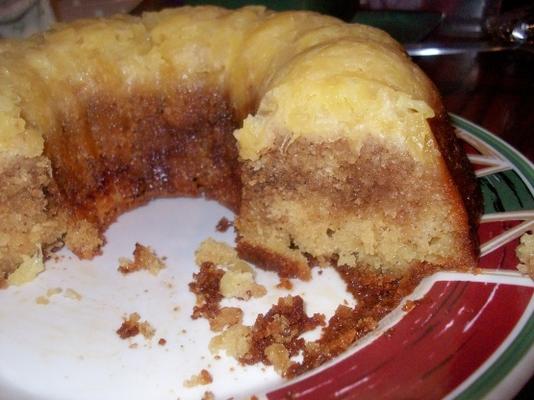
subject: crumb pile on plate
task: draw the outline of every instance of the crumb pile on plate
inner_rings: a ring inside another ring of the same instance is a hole
[[[310,264],[330,264],[400,276],[431,263],[440,268],[462,269],[476,267],[477,249],[475,230],[480,210],[480,195],[470,166],[452,130],[436,89],[395,40],[380,30],[309,12],[276,13],[257,6],[232,11],[214,7],[184,7],[136,17],[122,16],[60,24],[49,31],[24,40],[1,40],[0,45],[0,238],[0,285],[25,283],[43,269],[42,257],[64,244],[82,258],[94,257],[104,242],[103,232],[122,212],[159,196],[207,196],[236,211],[237,249],[241,257],[288,277],[310,278]]]
[[[429,265],[401,278],[391,274],[384,274],[379,277],[375,274],[348,267],[338,267],[338,271],[345,281],[349,292],[357,299],[357,305],[353,308],[340,304],[328,322],[322,314],[306,315],[304,300],[299,296],[283,296],[264,314],[258,314],[252,326],[242,324],[243,311],[237,307],[220,307],[221,300],[226,297],[235,297],[247,301],[261,287],[260,295],[264,294],[265,289],[254,281],[253,269],[238,257],[237,253],[232,247],[212,239],[206,239],[196,252],[196,261],[200,271],[193,275],[193,280],[189,285],[197,300],[192,315],[193,319],[204,318],[208,320],[211,330],[218,333],[210,342],[209,349],[214,355],[223,352],[246,366],[261,363],[273,366],[280,375],[289,378],[299,375],[322,364],[348,349],[353,343],[376,328],[380,319],[400,304],[401,300],[411,292],[424,276],[434,271],[435,267]],[[316,340],[305,340],[301,335],[322,326],[321,336]],[[240,274],[247,273],[247,278],[224,280],[226,276],[233,276],[236,272]],[[295,356],[302,356],[302,361],[296,361]],[[413,308],[415,304],[410,303],[406,307]]]
[[[239,258],[235,249],[224,243],[209,238],[200,245],[195,254],[196,262],[200,269],[199,273],[194,275],[194,280],[189,285],[190,290],[196,295],[196,303],[192,315],[192,319],[204,318],[208,320],[211,331],[222,331],[225,327],[234,325],[242,321],[243,314],[241,309],[234,307],[220,307],[221,300],[225,297],[229,298],[233,297],[246,300],[252,297],[263,297],[266,293],[266,288],[255,282],[253,269],[249,264]]]

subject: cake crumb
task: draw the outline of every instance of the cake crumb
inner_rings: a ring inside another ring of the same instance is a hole
[[[243,315],[242,309],[234,307],[220,307],[220,303],[223,298],[237,298],[247,300],[253,297],[260,297],[266,294],[265,287],[256,283],[251,266],[239,259],[234,249],[223,243],[208,239],[201,244],[196,253],[196,262],[199,263],[200,269],[198,273],[193,274],[193,280],[189,285],[190,291],[196,295],[196,304],[191,315],[192,319],[204,318],[208,320],[212,331],[219,332],[229,326],[241,323]],[[221,269],[216,263],[223,266]]]
[[[51,297],[56,295],[62,293],[62,288],[58,287],[54,288],[47,289],[46,296],[50,298]]]
[[[275,286],[280,289],[290,290],[294,287],[293,286],[291,282],[290,279],[284,277],[280,277],[280,282]]]
[[[212,270],[217,272],[218,286],[220,293],[223,297],[229,298],[233,297],[246,300],[252,297],[261,297],[266,294],[266,290],[264,286],[256,283],[254,279],[254,272],[251,266],[247,263],[239,258],[235,249],[225,243],[216,241],[211,238],[202,242],[196,252],[196,262],[201,268],[201,273],[204,265],[208,263],[213,265]],[[216,286],[214,281],[212,291]]]
[[[158,345],[163,346],[165,346],[167,342],[168,341],[164,338],[160,338],[158,341]]]
[[[222,217],[218,222],[216,226],[216,231],[224,233],[225,232],[232,226],[233,226],[233,222],[229,220],[225,217]]]
[[[133,261],[126,258],[119,258],[119,264],[118,271],[124,274],[130,273],[144,269],[149,271],[152,275],[157,275],[159,271],[165,268],[166,266],[165,262],[157,256],[155,252],[149,247],[136,243],[133,255]]]
[[[138,313],[133,313],[129,315],[128,319],[125,319],[120,327],[116,332],[120,337],[122,339],[124,339],[135,336],[139,334],[139,328],[138,324],[140,317]]]
[[[44,296],[40,296],[35,299],[35,301],[36,303],[42,305],[46,305],[50,302],[48,298]]]
[[[201,243],[195,254],[195,260],[197,265],[200,266],[204,263],[209,262],[218,265],[232,265],[239,261],[241,261],[237,255],[237,251],[226,243],[217,241],[212,238],[208,238]]]
[[[199,374],[195,375],[194,375],[189,379],[185,381],[184,381],[183,385],[188,388],[189,388],[201,385],[205,385],[209,384],[213,382],[213,379],[211,375],[206,369],[202,369]]]
[[[140,333],[147,339],[151,339],[154,335],[156,330],[146,321],[140,322],[141,317],[138,313],[134,312],[129,315],[127,319],[124,320],[120,328],[116,332],[120,337],[121,339],[125,339],[136,336]]]
[[[146,338],[144,339],[151,339],[155,334],[156,330],[146,321],[145,321],[140,324],[139,325],[139,330],[141,334]]]
[[[256,283],[252,269],[246,264],[246,270],[243,264],[236,266],[230,266],[228,271],[225,272],[220,281],[220,290],[222,295],[226,298],[236,298],[245,300],[249,300],[251,297],[258,298],[264,296],[267,292],[264,286]]]
[[[201,399],[202,400],[215,400],[215,397],[213,393],[209,391],[205,391]]]
[[[22,256],[23,261],[16,270],[7,276],[7,284],[12,285],[19,286],[31,281],[38,275],[45,270],[43,259],[43,255],[40,247],[38,247],[37,251],[32,257],[26,256]]]
[[[224,350],[228,356],[238,359],[244,356],[249,351],[251,342],[251,328],[241,324],[237,324],[226,329],[223,333],[212,338],[209,344],[209,349],[212,354],[215,354],[222,350]]]
[[[520,243],[516,249],[516,254],[520,262],[517,267],[517,268],[522,274],[527,275],[532,279],[534,279],[534,235],[531,233],[526,233],[520,237]]]
[[[46,305],[50,303],[50,298],[63,292],[62,288],[58,287],[54,288],[50,288],[47,290],[45,295],[40,296],[36,298],[35,302],[38,304],[42,305]]]
[[[265,348],[264,353],[269,362],[272,364],[276,372],[282,376],[284,376],[291,363],[289,353],[285,346],[280,343],[274,343]]]
[[[243,315],[243,311],[239,308],[235,307],[222,307],[219,311],[213,318],[208,319],[209,324],[212,331],[217,332],[223,331],[225,328],[242,322]]]
[[[131,349],[135,349],[138,348],[138,343],[131,343],[128,347]]]
[[[238,359],[241,363],[252,365],[261,362],[275,365],[275,370],[285,377],[292,364],[290,358],[299,354],[307,344],[304,339],[300,337],[303,333],[325,325],[325,316],[321,314],[315,314],[309,318],[305,312],[303,299],[299,296],[288,296],[277,299],[278,301],[265,315],[259,314],[251,330],[251,344],[248,352]]]
[[[67,288],[63,296],[73,300],[79,301],[82,299],[82,295],[73,289],[69,288]]]
[[[222,269],[218,268],[211,262],[203,262],[200,266],[200,272],[193,274],[193,281],[189,285],[190,291],[196,296],[196,303],[193,309],[192,318],[197,319],[203,317],[209,320],[210,319],[215,317],[219,311],[219,304],[223,297],[219,289],[219,284],[224,272]]]
[[[402,307],[402,311],[406,312],[410,312],[411,311],[418,305],[419,305],[420,301],[416,300],[406,300]]]

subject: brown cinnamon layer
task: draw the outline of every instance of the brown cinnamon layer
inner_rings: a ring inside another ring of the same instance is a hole
[[[80,96],[76,108],[60,115],[62,130],[46,136],[45,153],[51,159],[54,177],[60,193],[60,202],[69,208],[75,219],[85,219],[96,227],[100,233],[121,213],[156,197],[177,196],[204,196],[215,199],[234,210],[239,209],[241,188],[235,141],[232,132],[236,125],[231,108],[225,96],[213,89],[177,90],[167,94],[161,94],[143,91],[129,95],[119,95]],[[81,255],[88,255],[83,251],[77,251]]]

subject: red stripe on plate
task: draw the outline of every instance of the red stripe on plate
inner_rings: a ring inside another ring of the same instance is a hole
[[[479,262],[479,267],[481,268],[502,269],[515,270],[519,262],[516,255],[515,250],[519,243],[519,239],[515,239],[501,246],[490,253],[481,258]],[[485,222],[479,225],[478,234],[481,245],[482,244],[519,224],[524,221],[497,221],[493,222]]]
[[[306,399],[355,399],[440,398],[449,393],[480,367],[496,350],[510,333],[525,310],[533,294],[534,288],[509,285],[471,282],[437,282],[413,310],[406,315],[395,327],[358,352],[313,376],[268,394],[269,399],[301,398]]]
[[[472,166],[474,171],[477,171],[483,169],[488,168],[488,165],[477,164],[475,163],[471,163]]]
[[[480,155],[481,153],[480,151],[468,143],[462,140],[462,142],[464,149],[467,154],[473,154]]]

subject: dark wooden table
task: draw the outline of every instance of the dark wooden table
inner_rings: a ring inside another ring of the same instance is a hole
[[[534,162],[534,53],[517,50],[503,52],[439,56],[431,57],[418,57],[416,61],[434,82],[440,91],[447,109],[476,123],[496,134],[516,148],[528,158]]]
[[[444,102],[448,110],[472,121],[494,133],[512,145],[532,161],[534,161],[534,53],[520,50],[492,53],[466,54],[416,58],[415,60],[434,82],[442,94]],[[534,380],[532,377],[514,399],[525,400],[534,398]]]

